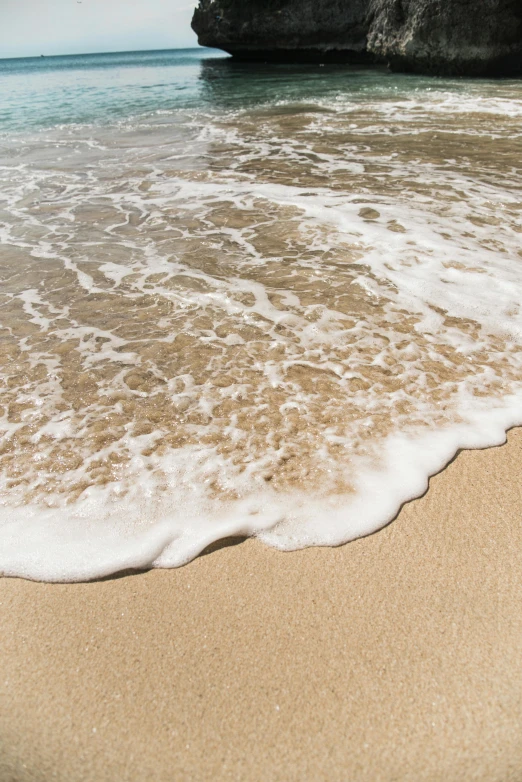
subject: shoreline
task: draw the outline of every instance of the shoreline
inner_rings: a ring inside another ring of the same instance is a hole
[[[520,595],[522,591],[522,490],[519,477],[522,464],[522,428],[510,430],[506,446],[462,452],[431,480],[428,492],[403,506],[396,519],[378,532],[337,548],[312,548],[283,553],[250,539],[237,545],[215,545],[187,566],[76,584],[51,584],[0,578],[3,630],[0,640],[4,676],[0,677],[0,779],[10,782],[55,779],[70,782],[155,779],[377,780],[518,780],[522,764],[522,680]]]
[[[121,539],[113,560],[105,560],[106,543],[103,539],[105,521],[98,526],[98,547],[63,546],[63,529],[52,530],[52,515],[37,528],[33,525],[26,539],[24,516],[11,518],[7,537],[0,539],[0,548],[5,545],[13,561],[0,569],[0,577],[20,578],[39,583],[72,584],[93,583],[124,575],[135,575],[156,569],[167,570],[183,567],[208,552],[218,550],[228,541],[254,539],[281,552],[303,551],[312,548],[339,547],[375,534],[395,521],[405,506],[423,497],[429,489],[432,479],[441,473],[462,453],[469,450],[487,450],[505,445],[510,431],[522,428],[517,410],[517,397],[513,395],[506,401],[504,409],[491,408],[488,421],[481,424],[477,413],[475,418],[476,428],[472,428],[473,418],[446,431],[437,430],[412,438],[397,435],[389,438],[384,453],[383,465],[379,468],[363,470],[358,482],[358,491],[352,504],[333,506],[326,511],[311,499],[299,528],[300,538],[314,519],[309,537],[316,542],[304,542],[294,533],[290,546],[278,524],[254,531],[244,519],[235,524],[225,523],[218,534],[205,535],[202,540],[185,544],[185,556],[169,552],[176,540],[169,526],[161,522],[129,540]],[[345,524],[350,531],[341,536],[337,528]],[[315,532],[319,522],[325,525],[320,535]],[[337,522],[332,534],[332,517]],[[67,569],[63,570],[61,563],[68,561]],[[17,563],[20,549],[24,554]],[[453,441],[448,451],[448,439]]]

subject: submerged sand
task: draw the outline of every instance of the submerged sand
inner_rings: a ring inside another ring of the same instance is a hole
[[[240,71],[219,62],[192,76],[207,93],[208,106],[161,115],[138,114],[105,123],[63,125],[6,139],[0,153],[3,182],[0,359],[0,572],[52,581],[92,578],[154,562],[170,567],[192,559],[210,541],[255,530],[278,548],[338,544],[378,529],[460,448],[498,444],[507,427],[522,423],[522,310],[520,132],[522,85],[518,82],[429,81],[363,70],[325,69]],[[374,488],[374,470],[381,471],[379,497]]]
[[[433,480],[426,496],[404,507],[398,518],[382,532],[339,548],[280,553],[253,540],[216,550],[177,570],[151,572],[87,584],[56,585],[1,579],[0,778],[4,782],[48,781],[83,782],[166,780],[412,780],[487,780],[522,780],[522,562],[521,491],[522,430],[513,430],[505,447],[463,453]]]

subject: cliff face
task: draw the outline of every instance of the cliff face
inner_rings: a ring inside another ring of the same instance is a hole
[[[441,74],[486,75],[513,75],[522,73],[522,0],[201,0],[191,23],[202,45],[220,48],[245,59],[376,61],[386,61],[393,69]]]
[[[368,33],[368,49],[387,60],[394,69],[438,74],[487,75],[517,74],[522,72],[522,0],[374,0],[372,11],[372,18]]]
[[[220,48],[242,58],[255,59],[281,59],[296,60],[317,59],[321,60],[338,59],[359,61],[370,58],[366,45],[368,29],[368,0],[279,0],[201,0],[195,12],[192,24],[201,45]]]

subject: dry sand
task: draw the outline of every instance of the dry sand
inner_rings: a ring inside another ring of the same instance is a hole
[[[81,585],[45,585],[13,579],[0,579],[1,626],[0,649],[0,782],[194,780],[395,780],[522,781],[522,488],[522,430],[514,430],[505,447],[462,454],[432,482],[427,496],[406,506],[394,523],[379,533],[338,549],[313,549],[284,555],[253,541],[219,549],[176,571],[158,571]]]

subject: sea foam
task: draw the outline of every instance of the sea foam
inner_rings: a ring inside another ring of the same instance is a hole
[[[499,445],[509,428],[522,423],[522,317],[520,135],[517,125],[522,99],[518,83],[433,83],[368,73],[368,88],[351,91],[337,80],[335,93],[295,95],[252,103],[248,93],[252,71],[239,100],[235,76],[226,103],[221,82],[208,78],[206,107],[153,111],[96,124],[63,124],[33,133],[4,135],[0,163],[5,184],[0,195],[0,236],[3,264],[0,376],[2,387],[0,474],[0,573],[53,581],[92,580],[127,568],[174,567],[190,561],[215,540],[235,535],[253,536],[281,549],[338,544],[372,533],[393,519],[401,505],[426,491],[429,477],[444,467],[459,449]]]

